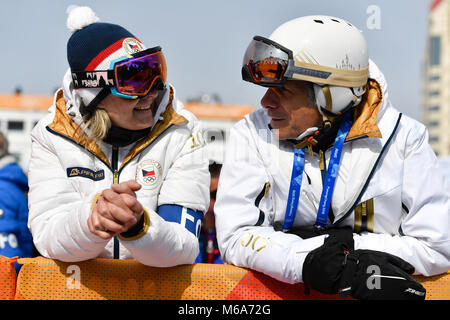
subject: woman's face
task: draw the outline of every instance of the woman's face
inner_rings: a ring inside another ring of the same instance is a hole
[[[155,100],[158,94],[156,90],[144,98],[138,99],[131,99],[121,98],[114,95],[110,94],[99,104],[98,108],[105,110],[111,119],[113,125],[119,127],[130,130],[138,130],[148,128],[154,124],[154,120],[152,112],[152,108]]]

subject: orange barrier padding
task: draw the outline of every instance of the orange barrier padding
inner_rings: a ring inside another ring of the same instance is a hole
[[[242,269],[227,265],[214,265],[202,264],[186,265],[169,268],[158,268],[145,266],[136,261],[130,260],[96,259],[78,263],[65,263],[39,257],[33,258],[20,259],[19,263],[23,264],[17,282],[16,299],[32,299],[83,300],[98,299],[125,300],[129,299],[138,300],[154,299],[175,300],[198,300],[202,299],[217,300],[223,300],[230,293],[247,271]]]
[[[426,290],[426,300],[450,300],[450,271],[445,274],[427,277],[421,276],[413,276],[414,279],[421,283]]]
[[[17,259],[19,257],[9,258],[0,255],[0,300],[10,300],[14,299],[15,295],[16,285],[16,279],[17,275],[13,264]]]
[[[293,284],[289,284],[278,281],[273,278],[261,273],[249,270],[248,270],[244,277],[227,297],[230,300],[342,300],[338,295],[331,295],[322,293],[311,289],[307,295],[305,292],[305,287],[303,283]]]
[[[304,294],[304,284],[291,285],[281,282],[261,273],[230,265],[200,264],[186,265],[168,268],[147,267],[133,260],[95,259],[77,263],[67,263],[39,257],[19,259],[19,263],[23,264],[18,277],[15,298],[19,299],[34,300],[42,299],[59,300],[186,300],[272,300],[287,299],[291,300],[304,299],[310,300],[317,299],[325,300],[338,299],[337,295],[327,295],[311,290],[309,295]],[[429,278],[417,277],[427,289],[427,299],[449,299],[450,279],[450,273]]]

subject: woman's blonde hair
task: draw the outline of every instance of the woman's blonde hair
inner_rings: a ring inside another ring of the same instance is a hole
[[[109,116],[106,111],[102,109],[96,108],[92,113],[88,113],[83,116],[83,121],[85,125],[85,131],[89,138],[99,142],[103,140],[106,136],[108,132],[111,127],[111,121]]]

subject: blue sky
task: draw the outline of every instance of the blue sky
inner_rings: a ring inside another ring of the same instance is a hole
[[[70,1],[64,0],[17,0],[2,2],[0,10],[0,37],[2,41],[0,53],[0,93],[10,93],[19,85],[25,94],[49,94],[61,85],[63,75],[67,67],[66,46],[70,33],[66,26],[66,8],[71,4],[91,6],[102,21],[120,24],[141,39],[147,47],[158,45],[162,47],[168,63],[168,79],[176,88],[178,97],[183,100],[205,93],[219,95],[223,103],[238,104],[250,104],[258,108],[264,89],[241,80],[240,71],[243,54],[253,35],[269,36],[274,29],[285,21],[304,15],[321,14],[335,16],[348,20],[362,30],[367,40],[371,57],[376,62],[387,78],[392,102],[399,110],[412,117],[421,120],[421,62],[426,43],[426,31],[429,0],[371,0],[271,0],[221,0],[135,0],[131,1],[103,0]],[[369,29],[366,25],[372,14],[366,10],[372,5],[377,5],[380,15],[380,29]]]

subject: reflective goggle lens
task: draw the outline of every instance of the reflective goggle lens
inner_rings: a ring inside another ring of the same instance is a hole
[[[166,62],[164,56],[161,51],[130,59],[116,64],[114,68],[115,72],[116,89],[120,94],[135,96],[146,96],[153,88],[153,87],[159,83],[165,83],[167,74]]]
[[[287,67],[287,63],[283,60],[277,59],[270,60],[265,60],[254,62],[250,61],[249,66],[253,79],[258,82],[277,82],[281,80]]]
[[[262,42],[264,41],[254,39],[249,45],[244,56],[242,73],[244,80],[256,83],[262,85],[266,84],[268,85],[282,83],[284,75],[288,66],[289,54],[276,47],[268,43]]]

